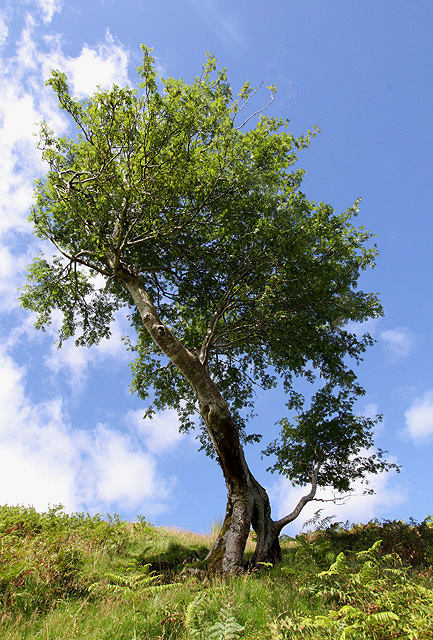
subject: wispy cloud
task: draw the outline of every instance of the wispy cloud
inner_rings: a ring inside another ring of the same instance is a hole
[[[17,290],[22,284],[26,264],[29,262],[29,257],[25,254],[18,254],[14,252],[8,247],[0,244],[0,305],[2,313],[9,312],[17,309],[19,305]]]
[[[30,503],[39,508],[46,507],[48,503],[62,503],[71,508],[78,507],[78,501],[74,486],[74,468],[78,459],[77,448],[72,447],[68,427],[62,412],[62,403],[60,397],[34,406],[26,400],[24,388],[24,369],[18,367],[2,349],[0,372],[0,503]]]
[[[0,300],[2,313],[17,311],[19,306],[17,289],[25,283],[25,267],[42,246],[33,234],[27,219],[33,196],[33,180],[45,170],[36,146],[38,125],[44,119],[60,136],[67,131],[67,120],[59,111],[56,100],[51,90],[43,85],[53,67],[67,71],[71,78],[71,89],[80,97],[92,93],[98,84],[106,88],[116,82],[120,84],[127,82],[128,52],[122,45],[115,41],[108,30],[104,40],[92,48],[85,44],[77,57],[67,56],[63,53],[59,37],[51,35],[47,38],[42,37],[43,28],[34,15],[27,14],[14,54],[8,58],[4,58],[0,70],[0,169]],[[53,348],[46,358],[46,363],[55,374],[68,370],[74,373],[75,381],[83,381],[90,364],[105,358],[118,357],[126,352],[121,342],[121,328],[119,324],[114,325],[111,340],[105,340],[94,350],[77,349],[72,344],[66,343],[63,352]],[[21,312],[16,320],[13,332],[9,337],[9,346],[24,335],[29,336],[29,321]],[[47,20],[60,7],[60,3],[46,0],[39,3]],[[22,242],[22,233],[26,240]]]
[[[169,487],[171,483],[163,479],[158,472],[156,458],[148,453],[137,448],[129,435],[111,429],[105,425],[99,424],[96,429],[87,440],[85,450],[88,456],[87,482],[83,488],[87,493],[86,502],[98,510],[106,509],[110,510],[121,504],[123,510],[139,510],[143,512],[158,512],[164,509],[164,504],[169,497]]]
[[[129,84],[128,69],[129,52],[118,42],[114,38],[107,27],[105,40],[92,47],[85,43],[78,57],[71,57],[64,55],[61,46],[60,38],[51,38],[51,45],[50,50],[39,57],[43,77],[49,77],[51,69],[57,69],[65,72],[70,82],[72,93],[79,98],[89,97],[97,88],[108,89],[114,84],[122,86]]]
[[[56,341],[61,319],[58,312],[53,314],[53,321],[48,329],[48,333],[52,338],[52,343],[48,353],[44,357],[44,364],[54,376],[61,376],[68,381],[76,396],[80,393],[90,373],[91,367],[113,362],[124,364],[130,359],[130,355],[126,348],[122,338],[130,333],[130,328],[125,310],[121,310],[116,313],[110,328],[111,332],[110,338],[104,338],[97,344],[89,348],[84,346],[76,346],[74,338],[67,339],[59,350],[56,345]]]
[[[60,135],[66,132],[68,124],[66,118],[59,112],[56,101],[50,89],[43,85],[53,68],[66,71],[70,78],[71,89],[76,96],[81,98],[90,95],[97,87],[108,88],[114,83],[122,85],[128,83],[128,52],[123,46],[115,41],[108,30],[105,39],[94,47],[85,44],[77,57],[66,56],[62,50],[59,37],[41,38],[40,27],[33,16],[28,15],[14,55],[7,59],[3,59],[0,75],[0,145],[2,152],[0,159],[0,233],[11,231],[30,232],[27,220],[27,213],[33,197],[33,179],[44,170],[36,145],[38,125],[43,119]]]
[[[42,13],[43,21],[46,23],[50,23],[52,20],[55,13],[60,12],[63,4],[63,0],[36,0],[36,3]]]
[[[232,12],[222,12],[221,7],[215,0],[188,0],[193,9],[199,14],[205,23],[214,33],[225,47],[232,49],[245,49],[247,46],[247,40],[241,20]]]
[[[8,18],[6,10],[0,10],[0,46],[2,46],[6,42],[9,30],[8,25]]]
[[[413,334],[407,327],[402,326],[380,332],[380,338],[383,342],[385,347],[390,354],[397,358],[404,358],[409,356],[414,351],[416,344],[415,336]]]
[[[351,322],[346,325],[345,329],[359,337],[366,333],[368,333],[379,342],[386,351],[395,359],[402,359],[407,357],[412,354],[416,347],[416,338],[413,332],[407,327],[401,326],[383,330],[380,329],[382,319],[371,319],[362,323],[355,323]]]
[[[350,333],[352,333],[358,337],[360,337],[368,332],[372,336],[376,336],[378,326],[380,319],[373,318],[368,320],[364,322],[349,322],[345,325],[344,329]]]
[[[138,410],[129,412],[126,419],[130,425],[134,427],[140,439],[145,443],[146,449],[156,454],[172,449],[178,446],[185,436],[179,432],[179,423],[176,412],[172,410],[168,410],[155,415],[152,419],[147,418],[143,420],[143,410]]]
[[[375,419],[380,413],[379,407],[377,403],[371,402],[366,405],[360,412],[360,415],[373,419]],[[374,439],[379,436],[384,432],[385,424],[383,419],[376,423],[374,427]]]
[[[403,433],[407,435],[417,444],[423,443],[433,438],[433,391],[428,389],[422,396],[415,399],[409,408],[405,413],[406,427]]]

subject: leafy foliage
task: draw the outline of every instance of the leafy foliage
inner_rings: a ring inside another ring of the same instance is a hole
[[[286,476],[295,483],[306,484],[311,480],[312,464],[317,468],[317,482],[319,486],[329,486],[340,492],[350,492],[351,484],[355,479],[365,480],[372,473],[376,473],[393,468],[399,471],[398,465],[383,460],[384,452],[380,449],[375,453],[363,456],[361,451],[368,451],[373,446],[373,428],[382,416],[372,418],[357,416],[353,408],[360,390],[354,391],[346,388],[334,393],[329,383],[315,393],[309,409],[299,413],[292,425],[285,417],[281,421],[281,437],[279,441],[274,441],[263,451],[267,455],[275,455],[277,460],[270,469]]]
[[[350,566],[344,553],[340,553],[328,570],[318,573],[314,582],[304,586],[304,589],[316,597],[329,602],[334,606],[323,615],[305,616],[301,615],[280,619],[272,627],[278,640],[286,640],[298,638],[301,632],[303,638],[316,640],[325,639],[339,639],[370,640],[374,638],[385,640],[396,638],[419,640],[433,637],[433,590],[409,581],[407,571],[401,566],[399,557],[395,554],[380,554],[381,541],[377,540],[370,549],[356,553],[355,563]]]
[[[234,98],[225,70],[217,70],[215,59],[209,55],[201,73],[191,84],[171,78],[158,82],[151,50],[144,46],[139,89],[113,87],[110,91],[98,91],[88,100],[77,100],[71,95],[65,74],[55,70],[48,82],[75,128],[74,137],[58,137],[43,123],[39,145],[50,170],[37,184],[36,199],[31,216],[37,234],[57,248],[53,259],[40,255],[29,268],[29,280],[21,298],[23,306],[36,312],[39,329],[49,324],[53,310],[60,310],[63,320],[58,343],[74,335],[78,344],[91,345],[108,335],[115,310],[127,306],[138,341],[130,345],[136,357],[133,366],[133,389],[143,398],[155,397],[149,415],[156,409],[176,408],[183,430],[193,427],[197,413],[197,394],[170,357],[166,357],[143,324],[143,318],[124,285],[126,276],[139,278],[163,322],[183,346],[202,363],[230,409],[231,416],[243,442],[258,441],[261,435],[247,433],[247,423],[254,411],[254,384],[268,390],[282,380],[289,407],[297,412],[293,425],[284,418],[280,443],[276,441],[265,451],[278,457],[273,468],[301,484],[309,483],[314,469],[318,484],[333,484],[337,490],[348,490],[351,480],[390,468],[379,452],[366,458],[359,451],[371,444],[374,420],[354,416],[353,404],[363,392],[349,363],[359,361],[372,340],[368,333],[360,337],[350,330],[348,322],[360,322],[383,313],[377,296],[357,289],[361,272],[374,266],[376,253],[370,232],[353,224],[359,202],[338,215],[328,204],[309,201],[301,190],[303,171],[296,167],[298,152],[308,146],[316,130],[295,138],[286,121],[261,114],[256,122],[242,118],[253,92],[248,82]],[[317,373],[325,387],[314,396],[311,409],[305,409],[303,396],[295,391],[294,380],[299,375],[313,382]],[[204,427],[199,437],[208,454],[213,454],[211,438]]]
[[[297,537],[303,548],[308,547],[319,549],[324,546],[335,556],[342,551],[357,551],[364,550],[375,543],[378,538],[382,540],[380,552],[384,554],[397,553],[404,563],[414,566],[423,567],[431,565],[433,557],[433,531],[432,520],[429,515],[422,523],[411,520],[407,523],[401,520],[372,520],[364,524],[356,524],[351,526],[347,523],[333,523],[312,532],[308,532]]]
[[[4,610],[19,610],[26,612],[48,608],[59,597],[77,597],[87,593],[90,584],[89,557],[97,553],[106,557],[121,553],[126,548],[133,533],[132,526],[116,517],[112,520],[114,526],[98,516],[91,517],[87,514],[66,514],[60,506],[56,506],[41,514],[31,508],[2,506],[0,510],[0,602]],[[145,521],[136,525],[144,535],[153,529]]]
[[[245,627],[238,624],[234,616],[233,611],[229,603],[227,603],[220,609],[218,620],[208,628],[206,637],[213,640],[233,640],[240,637]]]

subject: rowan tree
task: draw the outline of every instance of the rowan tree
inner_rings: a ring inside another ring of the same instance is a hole
[[[144,47],[139,87],[99,90],[86,101],[72,97],[65,74],[55,70],[48,82],[76,129],[72,137],[58,137],[42,123],[40,146],[49,171],[37,184],[31,218],[37,235],[55,246],[54,257],[39,255],[29,268],[29,279],[22,296],[22,305],[38,313],[37,328],[49,324],[53,310],[60,310],[63,319],[58,343],[74,336],[78,344],[90,346],[109,335],[114,311],[127,306],[136,335],[133,386],[142,398],[155,397],[148,411],[176,408],[182,430],[193,429],[198,414],[201,446],[219,462],[227,487],[227,509],[223,528],[209,556],[209,567],[226,572],[240,570],[250,526],[258,533],[253,563],[280,558],[279,533],[316,494],[317,486],[332,486],[338,491],[349,491],[353,480],[391,468],[380,452],[363,453],[372,446],[374,419],[356,416],[355,401],[364,393],[352,368],[373,340],[350,330],[348,323],[359,323],[383,313],[378,298],[357,288],[361,271],[374,266],[376,251],[369,232],[353,224],[358,204],[339,214],[328,204],[309,201],[301,190],[303,171],[296,166],[298,152],[309,144],[315,130],[297,138],[290,132],[287,121],[261,114],[248,115],[253,91],[248,82],[234,98],[224,70],[217,72],[215,58],[208,56],[201,75],[190,84],[179,79],[158,80],[150,50]],[[260,438],[248,432],[248,421],[254,406],[256,384],[268,391],[278,383],[283,384],[289,413],[281,421],[281,436],[264,450],[276,459],[272,468],[310,489],[289,515],[273,521],[267,492],[253,476],[245,460],[243,444]],[[300,376],[319,384],[309,406],[295,387]]]

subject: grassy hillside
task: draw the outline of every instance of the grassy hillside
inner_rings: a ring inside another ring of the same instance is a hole
[[[226,640],[238,638],[289,640],[353,639],[384,640],[395,638],[413,640],[433,640],[433,529],[430,523],[374,522],[349,528],[336,525],[291,540],[283,538],[284,562],[276,568],[265,566],[261,570],[229,579],[207,576],[203,562],[213,537],[153,527],[143,519],[131,524],[115,517],[108,521],[85,514],[67,515],[57,507],[39,515],[33,508],[0,507],[0,639],[5,640],[39,639],[48,640],[142,640],[153,639]]]

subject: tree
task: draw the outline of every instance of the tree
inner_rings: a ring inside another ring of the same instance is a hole
[[[219,462],[227,487],[227,510],[223,528],[209,557],[209,567],[226,572],[241,569],[246,539],[252,525],[258,536],[253,562],[279,559],[279,531],[316,495],[316,487],[324,484],[348,491],[352,480],[390,468],[381,453],[361,455],[371,445],[374,420],[355,416],[354,401],[363,393],[348,362],[358,362],[372,341],[368,334],[358,337],[347,328],[348,321],[361,322],[382,313],[377,296],[357,290],[360,271],[373,266],[377,249],[368,245],[372,234],[351,224],[358,205],[339,215],[327,204],[308,201],[300,189],[303,171],[295,166],[298,150],[307,147],[314,132],[295,138],[289,131],[287,121],[261,115],[253,127],[251,117],[241,118],[254,92],[247,82],[235,100],[224,71],[216,71],[216,60],[209,55],[201,75],[191,84],[172,79],[158,81],[150,49],[144,48],[139,89],[114,87],[82,102],[72,97],[64,74],[55,70],[48,82],[77,129],[76,138],[58,137],[42,123],[40,146],[49,168],[46,176],[38,181],[31,217],[37,235],[55,245],[52,259],[40,254],[29,268],[29,280],[21,298],[23,306],[38,313],[37,328],[49,324],[53,309],[60,309],[63,320],[58,343],[74,335],[77,344],[90,346],[109,334],[114,311],[127,306],[137,337],[133,388],[145,399],[153,389],[155,401],[148,411],[176,408],[183,429],[192,429],[197,413],[201,419],[201,446]],[[270,390],[279,380],[284,384],[291,421],[283,418],[281,438],[266,449],[277,461],[273,468],[301,484],[311,484],[311,489],[288,517],[273,522],[267,493],[249,471],[242,444],[260,439],[257,434],[247,434],[247,423],[254,406],[254,384]],[[323,383],[308,410],[293,381],[299,375]]]

